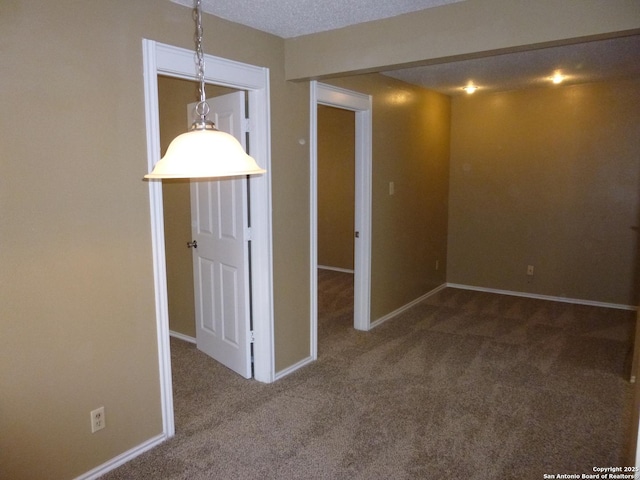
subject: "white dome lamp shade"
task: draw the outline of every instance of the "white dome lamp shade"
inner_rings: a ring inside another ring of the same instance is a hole
[[[157,162],[151,172],[143,177],[149,179],[211,178],[221,177],[242,176],[267,173],[264,169],[260,168],[254,159],[246,153],[236,138],[229,134],[218,130],[212,122],[206,119],[209,112],[209,106],[206,101],[204,74],[204,56],[202,48],[202,23],[201,0],[195,0],[194,17],[196,24],[196,65],[199,84],[200,98],[194,110],[198,118],[192,125],[189,132],[180,135],[173,140],[169,146],[164,157]]]
[[[217,130],[211,122],[197,122],[192,125],[191,130],[176,137],[169,146],[164,157],[156,164],[152,172],[144,176],[148,179],[168,179],[222,177],[262,174],[267,171],[258,166],[255,160],[245,152],[243,148],[236,138],[229,134]]]

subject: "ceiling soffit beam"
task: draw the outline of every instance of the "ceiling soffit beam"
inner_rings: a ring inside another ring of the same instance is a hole
[[[516,2],[512,0],[475,0],[456,3],[390,18],[285,40],[285,74],[287,80],[319,79],[348,74],[363,73],[493,55],[640,33],[640,3],[636,0],[582,0],[576,3],[563,0],[543,0]]]

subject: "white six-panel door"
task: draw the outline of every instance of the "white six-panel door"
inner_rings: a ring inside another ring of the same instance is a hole
[[[197,348],[247,379],[251,377],[250,313],[247,189],[247,178],[234,178],[209,181],[191,180],[192,237],[197,243],[197,248],[193,248],[194,286]],[[245,148],[244,118],[245,106],[244,92],[236,92],[207,100],[211,109],[209,117],[219,129],[235,136]],[[189,105],[189,118],[192,119],[193,105]]]

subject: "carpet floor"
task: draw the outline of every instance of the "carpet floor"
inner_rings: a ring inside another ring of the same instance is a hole
[[[171,339],[175,405],[176,437],[102,477],[107,480],[134,479],[472,479],[542,479],[545,474],[587,474],[595,467],[625,465],[631,425],[632,386],[628,382],[635,312],[560,303],[447,288],[367,333],[353,330],[353,275],[321,270],[319,276],[318,361],[270,385],[242,379],[183,341]]]

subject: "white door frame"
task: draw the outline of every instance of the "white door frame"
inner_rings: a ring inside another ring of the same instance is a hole
[[[267,383],[274,381],[275,373],[273,328],[272,244],[270,140],[269,70],[205,54],[205,80],[210,83],[248,91],[250,124],[249,151],[259,165],[267,170],[267,174],[250,177],[251,191],[250,206],[252,214],[252,297],[253,327],[255,335],[254,350],[254,379]],[[170,437],[175,434],[169,339],[169,329],[162,190],[161,181],[149,181],[150,208],[154,275],[158,351],[163,425],[163,435]],[[195,81],[195,72],[193,51],[143,39],[143,59],[148,168],[150,172],[160,156],[159,114],[157,80],[159,74]]]
[[[370,96],[333,86],[312,81],[310,87],[310,259],[311,270],[310,274],[311,322],[311,353],[313,360],[317,359],[317,232],[317,105],[326,105],[355,112],[355,231],[360,233],[355,242],[354,255],[354,327],[359,330],[369,331],[370,327],[371,213],[372,153],[372,100]]]

